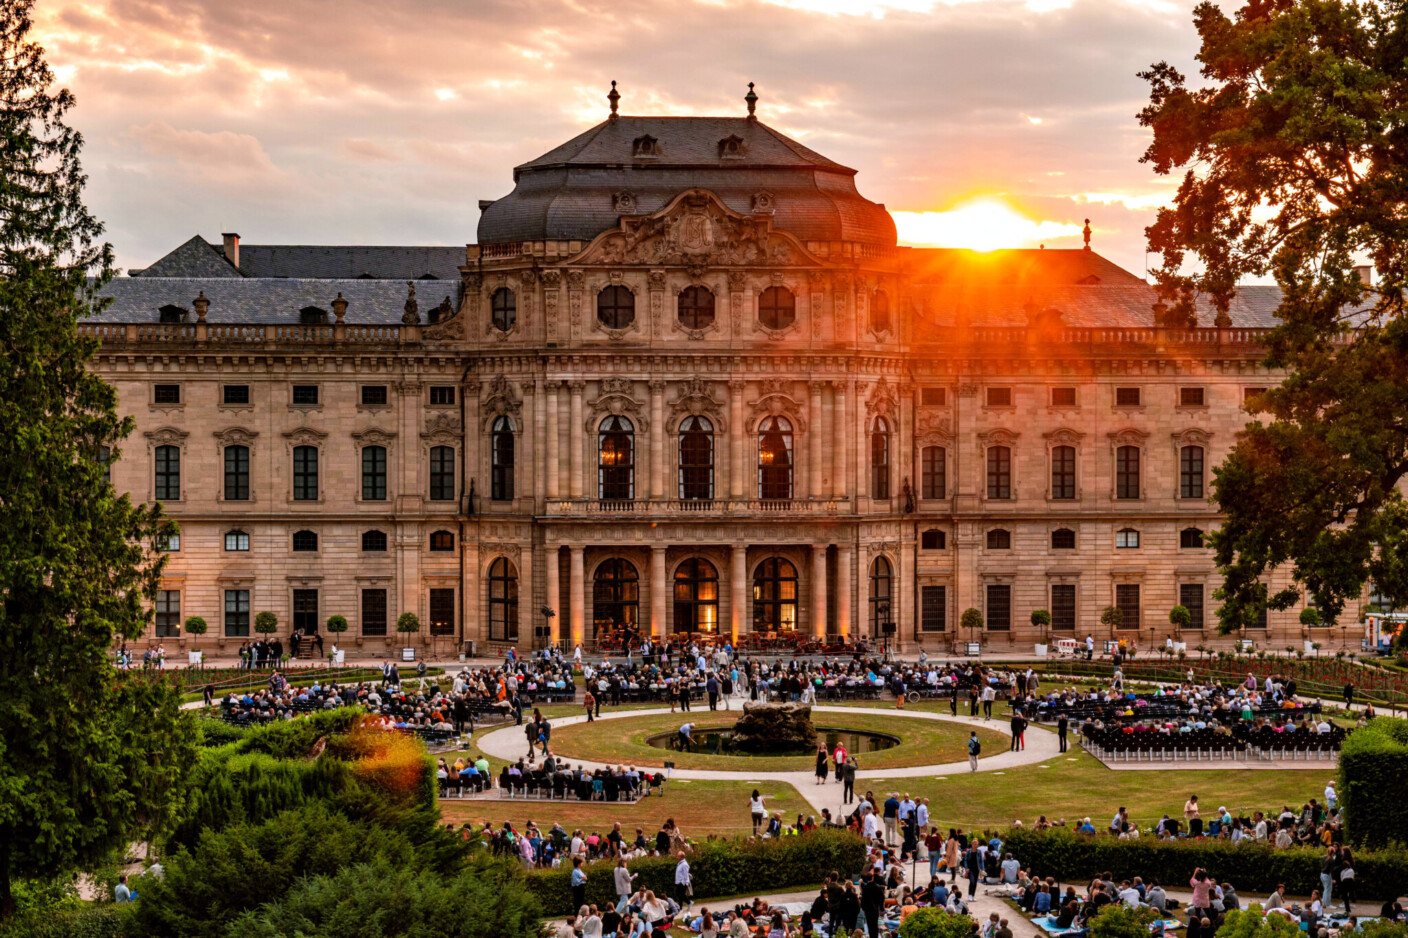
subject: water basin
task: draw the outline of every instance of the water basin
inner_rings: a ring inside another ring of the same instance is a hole
[[[818,743],[826,746],[828,753],[833,753],[839,742],[848,752],[858,754],[875,752],[899,746],[900,737],[877,733],[825,727],[816,727]],[[743,757],[760,756],[798,756],[815,755],[815,749],[791,748],[765,753],[752,753],[736,750],[731,745],[733,728],[708,728],[694,727],[692,751],[709,754]],[[646,743],[654,748],[680,750],[678,731],[652,735],[646,738]]]

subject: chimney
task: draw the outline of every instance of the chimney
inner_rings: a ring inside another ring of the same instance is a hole
[[[224,255],[231,264],[237,268],[239,267],[239,244],[240,236],[236,233],[222,233],[223,247],[223,251]]]
[[[1362,284],[1367,287],[1372,286],[1372,265],[1357,265],[1352,268]]]

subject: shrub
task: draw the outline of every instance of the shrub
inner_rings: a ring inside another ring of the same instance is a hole
[[[1316,627],[1322,625],[1322,617],[1318,609],[1311,607],[1306,607],[1299,613],[1299,621],[1303,626],[1312,627]]]
[[[1044,629],[1050,626],[1052,620],[1050,612],[1044,609],[1033,610],[1030,616],[1030,620],[1032,625],[1037,628]]]
[[[968,630],[975,634],[983,629],[983,619],[982,614],[977,608],[969,608],[962,613],[960,621],[961,628]]]
[[[328,617],[326,624],[326,628],[330,633],[339,634],[346,632],[349,627],[348,620],[343,616],[338,614]]]
[[[1149,938],[1149,925],[1161,917],[1155,910],[1148,908],[1131,909],[1121,902],[1104,907],[1090,922],[1090,931],[1092,938]]]
[[[411,633],[418,632],[420,628],[420,622],[417,615],[412,612],[403,612],[398,618],[396,626],[397,633]]]
[[[1190,626],[1192,621],[1190,610],[1186,607],[1182,605],[1176,605],[1169,610],[1168,619],[1171,625],[1180,630]]]
[[[953,915],[936,908],[920,908],[910,913],[901,923],[899,932],[900,938],[966,938],[975,931],[976,925],[973,919],[968,916]]]
[[[696,898],[779,891],[790,887],[820,883],[833,870],[848,874],[858,872],[866,854],[862,839],[842,830],[818,830],[805,835],[746,843],[720,841],[699,844],[689,859]],[[526,872],[527,887],[542,903],[544,914],[560,916],[573,912],[569,868]],[[637,888],[650,889],[661,895],[672,895],[676,861],[669,857],[649,857],[630,862],[629,869],[638,875]],[[587,901],[601,906],[616,903],[611,864],[598,864],[587,867]]]
[[[268,611],[261,611],[256,616],[254,622],[254,630],[261,635],[268,635],[277,632],[278,626],[277,616],[273,613]]]
[[[134,906],[103,903],[56,910],[37,910],[17,915],[11,921],[0,924],[0,938],[120,938],[127,932]]]
[[[1116,629],[1120,626],[1123,617],[1122,610],[1114,606],[1105,606],[1100,615],[1100,623],[1112,629]]]
[[[1284,916],[1276,915],[1262,915],[1259,911],[1241,910],[1227,913],[1225,923],[1217,932],[1218,938],[1299,938],[1300,932],[1299,924]]]
[[[185,621],[184,625],[185,631],[195,637],[193,647],[198,646],[199,636],[206,634],[208,630],[208,625],[205,619],[199,616],[190,616]]]
[[[1346,839],[1359,847],[1382,847],[1394,841],[1401,843],[1408,834],[1408,802],[1401,795],[1402,780],[1408,776],[1408,720],[1383,717],[1377,717],[1351,734],[1344,741],[1339,760],[1337,793],[1343,802]]]

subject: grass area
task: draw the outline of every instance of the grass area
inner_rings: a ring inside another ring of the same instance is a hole
[[[805,771],[815,766],[815,755],[791,756],[758,756],[712,755],[701,752],[678,752],[649,746],[646,737],[675,731],[687,718],[680,714],[659,714],[578,724],[554,730],[552,742],[553,751],[562,758],[613,763],[617,762],[656,767],[670,760],[679,768],[714,768],[747,771]],[[856,707],[856,714],[837,717],[827,714],[815,714],[815,723],[866,732],[891,734],[901,737],[902,743],[894,748],[857,756],[864,770],[966,760],[968,726],[899,717],[896,711],[866,713]],[[693,711],[688,719],[695,722],[695,736],[701,736],[706,730],[733,726],[737,713]],[[979,737],[987,749],[1005,746],[1005,739],[994,732],[979,728]]]
[[[1113,771],[1082,750],[1073,750],[1039,764],[994,772],[956,773],[942,780],[933,777],[865,780],[864,787],[879,794],[898,790],[929,798],[934,825],[1006,828],[1019,818],[1029,828],[1041,813],[1054,822],[1063,817],[1069,822],[1088,815],[1101,831],[1120,806],[1128,807],[1132,820],[1145,826],[1154,824],[1166,813],[1179,817],[1188,794],[1198,794],[1205,819],[1224,804],[1236,815],[1249,815],[1255,810],[1279,810],[1284,803],[1296,808],[1313,796],[1321,799],[1325,782],[1335,776],[1335,767],[1326,765],[1324,771],[1231,769],[1147,771]]]
[[[621,822],[623,831],[633,838],[637,827],[652,841],[664,819],[672,817],[687,837],[697,840],[713,836],[734,837],[752,834],[749,798],[755,788],[762,793],[769,810],[781,810],[789,824],[800,814],[808,815],[817,813],[790,784],[775,782],[672,780],[666,782],[662,797],[651,796],[635,804],[570,801],[492,801],[447,799],[440,802],[442,819],[447,823],[480,825],[487,820],[497,825],[510,820],[517,828],[530,818],[545,830],[555,822],[570,832],[577,828],[607,834],[615,821]]]

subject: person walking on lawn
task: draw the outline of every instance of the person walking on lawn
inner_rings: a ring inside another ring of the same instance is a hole
[[[676,895],[676,901],[682,910],[692,907],[692,886],[690,868],[685,852],[681,850],[677,854],[678,863],[676,867],[674,880]]]

